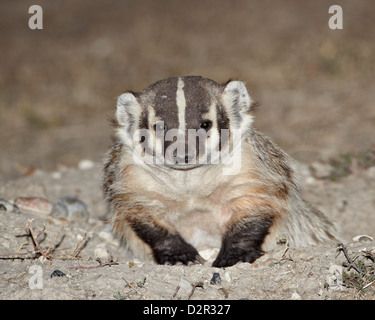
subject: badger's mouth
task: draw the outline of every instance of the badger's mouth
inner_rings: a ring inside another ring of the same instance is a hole
[[[171,169],[175,170],[186,171],[190,170],[203,166],[203,164],[181,164],[175,163],[177,164],[170,164],[166,163],[163,165]]]

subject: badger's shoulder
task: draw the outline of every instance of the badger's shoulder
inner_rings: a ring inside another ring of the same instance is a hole
[[[254,129],[249,132],[246,141],[250,147],[252,157],[253,165],[258,171],[260,173],[265,175],[265,177],[272,176],[278,180],[284,180],[297,189],[299,189],[298,182],[299,179],[296,167],[296,163],[294,159],[287,154],[265,134]]]
[[[104,160],[103,175],[104,179],[103,184],[103,188],[105,193],[107,197],[112,198],[113,188],[114,183],[116,179],[118,168],[118,164],[121,159],[122,145],[123,144],[115,142],[111,147],[107,153],[105,161]]]

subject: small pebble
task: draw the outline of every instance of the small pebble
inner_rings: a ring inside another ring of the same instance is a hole
[[[205,260],[209,262],[213,262],[218,254],[220,249],[218,248],[209,248],[211,249],[206,249],[199,251],[200,256]]]
[[[309,185],[315,184],[316,183],[316,179],[313,177],[306,177],[305,179],[305,183]]]
[[[100,231],[98,234],[99,237],[108,242],[111,242],[113,237],[113,235],[112,234],[108,232],[103,230],[104,231]]]
[[[79,162],[78,167],[81,170],[87,170],[93,168],[95,165],[93,161],[85,159],[84,159]]]
[[[322,179],[329,177],[333,169],[331,165],[318,162],[313,162],[311,165],[312,174],[315,178]]]
[[[115,246],[118,246],[120,243],[119,239],[115,238],[113,235],[113,233],[103,230],[102,232],[101,230],[98,234],[99,237],[108,243]]]
[[[14,200],[14,205],[16,205],[22,212],[39,216],[44,217],[48,216],[51,212],[52,208],[51,204],[47,199],[39,197],[19,197]]]
[[[55,173],[54,171],[51,175],[53,179],[61,179],[62,175],[61,172],[57,171]]]
[[[110,255],[108,251],[103,244],[98,244],[94,251],[94,257],[97,258],[105,260],[108,260],[110,257]]]
[[[220,285],[222,281],[221,280],[220,274],[215,272],[214,274],[213,272],[212,280],[211,278],[210,284],[216,284]]]
[[[59,270],[56,270],[52,272],[50,276],[51,278],[56,277],[61,277],[66,276],[66,274]]]
[[[132,261],[134,264],[134,266],[141,267],[145,264],[141,261],[137,259],[133,259]]]
[[[45,256],[41,255],[38,259],[40,262],[40,263],[44,264],[47,260],[49,261],[51,260],[48,260]]]
[[[55,202],[52,209],[51,216],[57,218],[61,218],[65,219],[69,221],[78,221],[80,222],[88,220],[89,215],[86,204],[82,201],[74,197],[67,196],[59,199]]]
[[[0,213],[7,213],[14,212],[19,213],[19,210],[17,206],[4,199],[1,199],[0,197]]]
[[[368,242],[373,241],[373,237],[366,235],[358,235],[354,237],[353,238],[352,240],[356,242]]]
[[[229,271],[225,271],[224,273],[224,277],[225,281],[230,282],[231,282],[231,276]]]
[[[291,296],[291,300],[301,300],[302,299],[300,295],[296,292],[294,291]]]

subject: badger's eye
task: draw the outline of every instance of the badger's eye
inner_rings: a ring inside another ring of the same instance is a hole
[[[163,121],[159,121],[161,122],[157,122],[153,127],[154,130],[157,131],[165,131],[166,129],[166,127]]]
[[[207,132],[210,128],[211,130],[212,125],[212,121],[208,120],[205,120],[201,122],[200,127],[201,128],[206,130]]]

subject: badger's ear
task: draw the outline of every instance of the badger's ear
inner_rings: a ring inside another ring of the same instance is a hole
[[[250,110],[251,105],[252,101],[244,83],[240,81],[230,81],[226,86],[224,90],[226,97],[227,102],[231,104],[232,105],[230,106],[235,108],[241,112],[246,112]]]
[[[226,109],[231,118],[231,121],[235,129],[236,128],[247,129],[251,125],[253,118],[250,113],[252,110],[252,100],[248,92],[244,83],[240,81],[229,81],[225,86],[223,93],[223,102]]]
[[[117,122],[119,126],[124,128],[131,135],[137,127],[137,124],[139,120],[139,116],[141,112],[139,104],[133,92],[127,92],[119,96],[117,101],[116,118]]]
[[[117,102],[117,107],[115,115],[116,121],[116,126],[115,126],[117,134],[121,141],[127,145],[132,146],[134,138],[134,134],[138,128],[139,121],[141,112],[141,107],[134,93],[130,92],[126,92],[119,96]]]

